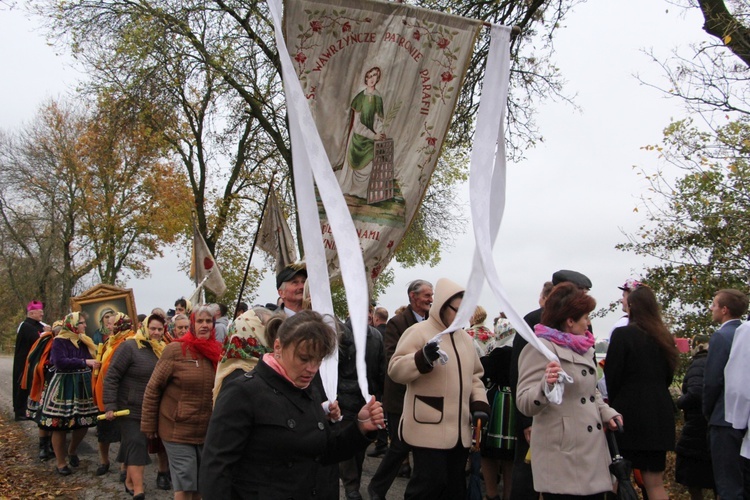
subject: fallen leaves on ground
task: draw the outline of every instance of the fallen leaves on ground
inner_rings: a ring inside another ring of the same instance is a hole
[[[78,492],[84,490],[85,486],[72,486],[64,483],[61,478],[51,472],[51,465],[40,463],[32,453],[35,445],[29,437],[20,426],[8,420],[5,415],[0,414],[0,500],[18,500],[31,498],[40,499],[70,500],[79,498]]]

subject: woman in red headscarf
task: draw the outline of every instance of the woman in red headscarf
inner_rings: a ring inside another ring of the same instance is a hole
[[[213,314],[207,306],[198,306],[192,311],[190,331],[167,346],[157,364],[145,391],[142,409],[141,430],[150,438],[161,437],[168,454],[172,481],[176,500],[198,498],[198,468],[209,420],[212,412],[212,392],[217,364],[221,358],[221,345],[215,339]]]

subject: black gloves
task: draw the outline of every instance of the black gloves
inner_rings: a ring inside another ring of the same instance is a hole
[[[479,411],[474,411],[472,414],[472,424],[475,428],[477,426],[478,420],[481,420],[483,426],[487,424],[489,420],[489,416],[486,412],[477,410]]]
[[[439,357],[439,346],[438,342],[427,342],[422,349],[422,351],[424,356],[430,364],[434,363]]]

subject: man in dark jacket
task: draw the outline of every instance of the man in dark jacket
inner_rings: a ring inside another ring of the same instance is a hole
[[[373,309],[372,316],[372,323],[374,328],[380,333],[381,343],[382,344],[386,329],[386,325],[388,321],[388,312],[386,308],[378,306]],[[379,457],[385,454],[388,448],[388,429],[382,429],[378,431],[378,437],[374,447],[371,451],[366,454],[371,457]],[[380,392],[376,395],[378,400],[382,402],[383,390],[383,386],[385,382],[385,368],[379,381]]]
[[[386,326],[388,321],[388,312],[386,308],[378,306],[374,309],[372,317],[373,317],[373,326],[379,330],[381,334],[385,335]]]
[[[406,389],[404,385],[395,383],[386,373],[383,399],[383,403],[387,418],[389,435],[391,440],[389,448],[368,487],[368,492],[371,499],[384,499],[388,490],[396,477],[401,473],[406,476],[410,475],[410,468],[407,463],[402,471],[402,464],[407,457],[411,448],[399,439],[398,432],[398,427],[403,409],[403,401]],[[401,336],[409,327],[426,318],[429,312],[433,297],[433,285],[425,280],[415,280],[408,285],[409,306],[387,322],[384,339],[386,366],[389,364]]]
[[[338,392],[338,402],[346,425],[354,424],[358,412],[366,402],[363,398],[359,387],[356,364],[356,351],[350,317],[346,322],[339,337]],[[382,336],[376,328],[368,325],[365,352],[365,359],[369,394],[375,395],[378,400],[382,399],[383,382],[386,370],[385,355]],[[360,486],[365,450],[361,449],[356,452],[352,458],[339,463],[339,473],[348,500],[361,500]]]
[[[43,303],[33,300],[27,306],[27,316],[23,322],[18,327],[15,345],[13,372],[13,407],[16,421],[22,420],[26,420],[26,407],[29,394],[29,390],[21,389],[21,381],[25,365],[26,359],[33,345],[39,338],[44,329],[44,325],[41,322],[44,313],[43,309],[44,307]]]
[[[747,461],[740,460],[740,448],[746,429],[734,429],[725,419],[724,370],[728,360],[737,327],[741,324],[740,318],[748,312],[748,296],[742,292],[734,289],[724,289],[717,292],[710,307],[713,321],[721,325],[718,330],[711,335],[704,373],[703,413],[708,421],[709,429],[709,443],[713,465],[717,494],[723,500],[742,499],[750,487],[750,472]]]

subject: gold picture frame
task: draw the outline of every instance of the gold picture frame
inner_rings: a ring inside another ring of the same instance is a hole
[[[134,325],[137,323],[137,313],[132,289],[127,289],[105,284],[100,284],[93,287],[79,295],[71,298],[71,305],[72,311],[82,311],[88,315],[86,334],[91,337],[99,328],[99,317],[101,312],[106,308],[110,308],[118,312],[126,313],[131,319]]]

